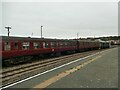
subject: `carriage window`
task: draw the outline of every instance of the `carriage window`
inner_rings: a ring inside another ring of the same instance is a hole
[[[40,43],[39,42],[35,42],[33,43],[34,49],[36,49],[40,48]]]
[[[60,43],[60,47],[63,47],[64,45],[61,41]]]
[[[10,42],[5,42],[5,50],[10,50],[11,49]]]
[[[67,42],[64,43],[66,47],[68,44]]]
[[[70,46],[73,46],[72,42],[71,44],[70,42]]]
[[[43,48],[48,48],[49,47],[49,43],[47,42],[43,42]]]
[[[28,50],[30,45],[30,43],[28,42],[23,42],[22,45],[23,50]]]
[[[57,41],[56,45],[59,46],[59,43]]]
[[[18,43],[16,41],[14,44],[15,49],[18,49]]]
[[[51,42],[51,47],[56,47],[57,45],[57,43],[55,42]]]

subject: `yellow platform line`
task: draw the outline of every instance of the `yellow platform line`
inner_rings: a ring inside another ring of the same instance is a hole
[[[92,62],[101,57],[102,56],[99,56],[95,57],[95,58],[85,62],[82,64],[80,64],[80,65],[73,68],[69,70],[63,72],[55,76],[54,76],[51,78],[39,84],[32,88],[41,88],[41,89],[45,88],[50,85],[54,83],[64,77],[76,71],[81,69],[83,67]]]

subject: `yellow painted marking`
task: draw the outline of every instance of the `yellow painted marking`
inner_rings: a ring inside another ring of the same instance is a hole
[[[101,57],[102,56],[99,56],[95,58],[85,62],[82,64],[71,69],[61,73],[49,79],[38,85],[37,85],[34,87],[32,88],[45,88],[53,83],[54,83],[64,77],[80,69],[90,63]]]

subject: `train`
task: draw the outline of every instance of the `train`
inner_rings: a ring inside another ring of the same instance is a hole
[[[2,40],[0,42],[0,46],[2,46],[0,50],[0,57],[2,57],[2,61],[3,65],[10,65],[17,64],[23,62],[27,62],[31,60],[32,60],[32,58],[40,56],[39,57],[46,55],[54,55],[58,56],[62,54],[69,53],[81,52],[90,50],[101,49],[109,48],[110,46],[110,42],[106,41],[94,40],[87,40],[71,39],[57,39],[41,38],[35,38],[27,37],[23,37],[9,36],[11,37],[5,36],[0,36],[0,37]]]

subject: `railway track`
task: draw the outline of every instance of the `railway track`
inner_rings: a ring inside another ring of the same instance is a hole
[[[70,55],[60,57],[49,59],[42,61],[32,63],[18,66],[10,68],[11,69],[7,68],[3,69],[4,70],[0,73],[2,76],[0,78],[2,78],[2,85],[4,86],[15,82],[26,78],[39,73],[53,68],[60,65],[64,64],[73,60],[87,56],[98,52],[102,51],[104,50],[93,50],[95,51],[91,51],[80,53],[78,53]]]

